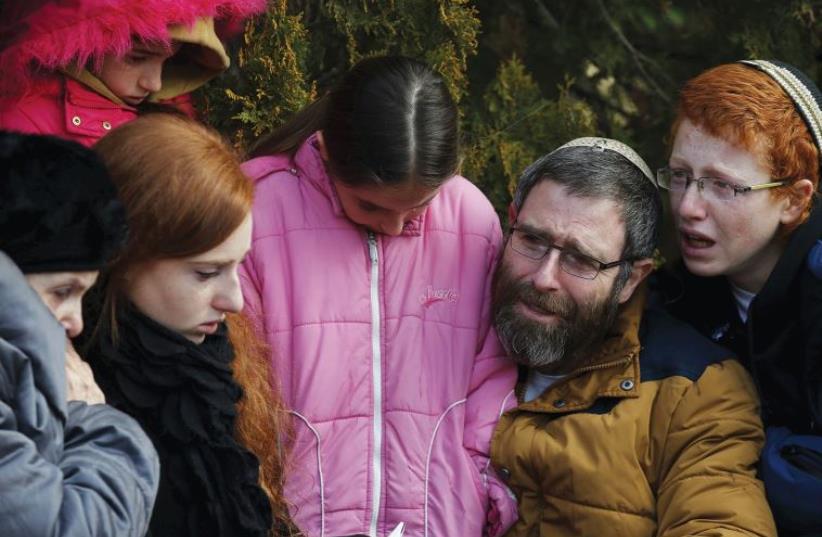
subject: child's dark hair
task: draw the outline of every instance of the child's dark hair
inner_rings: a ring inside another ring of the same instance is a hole
[[[432,188],[440,185],[457,171],[459,161],[458,148],[458,119],[457,108],[441,75],[422,61],[400,56],[370,57],[356,64],[328,94],[299,112],[293,119],[260,141],[252,151],[252,156],[286,153],[293,154],[314,131],[321,130],[329,158],[329,171],[336,178],[351,186],[396,185],[411,179]]]

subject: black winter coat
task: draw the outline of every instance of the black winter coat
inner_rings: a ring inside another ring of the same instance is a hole
[[[681,262],[671,271],[661,273],[656,281],[667,308],[672,314],[693,325],[705,335],[734,350],[752,374],[759,389],[762,402],[762,415],[765,425],[787,426],[797,434],[822,434],[822,267],[812,268],[811,252],[817,253],[822,247],[822,206],[818,199],[809,219],[793,233],[785,251],[764,286],[751,303],[748,321],[745,325],[739,319],[728,282],[725,277],[705,278],[690,275]]]

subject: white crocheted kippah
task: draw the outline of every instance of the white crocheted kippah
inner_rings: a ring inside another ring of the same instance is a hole
[[[818,149],[822,152],[822,110],[820,106],[820,90],[803,72],[793,66],[782,62],[761,60],[743,60],[739,62],[755,68],[768,75],[781,86],[791,99],[810,130]]]
[[[595,151],[601,151],[608,150],[613,151],[619,154],[630,162],[644,174],[652,183],[656,187],[657,183],[649,167],[639,154],[627,145],[619,141],[613,139],[600,137],[581,137],[570,141],[556,149],[555,151],[569,147],[589,147]]]

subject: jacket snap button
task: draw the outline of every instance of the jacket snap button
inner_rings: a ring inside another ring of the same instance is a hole
[[[103,129],[107,130],[111,130],[112,126],[111,126],[110,122],[106,121],[105,120],[102,124]]]
[[[507,482],[510,478],[511,477],[511,473],[509,469],[505,467],[504,467],[499,470],[499,474],[502,479]]]
[[[625,391],[629,391],[633,389],[634,387],[634,381],[633,381],[629,379],[625,379],[627,380],[623,380],[620,384],[620,388]]]
[[[79,126],[81,123],[81,119],[79,116],[75,116],[72,118],[72,122],[75,126]]]
[[[554,400],[553,405],[557,408],[561,408],[567,405],[566,401],[562,399],[559,399],[555,401]]]

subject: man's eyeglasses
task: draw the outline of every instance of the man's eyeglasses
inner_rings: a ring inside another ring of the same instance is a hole
[[[573,276],[588,280],[594,280],[600,272],[632,261],[626,259],[605,263],[569,248],[556,245],[547,241],[539,236],[514,226],[511,229],[510,240],[511,246],[514,251],[532,260],[541,260],[552,250],[557,250],[559,254],[559,266],[562,271]]]
[[[671,192],[671,196],[680,197],[684,195],[691,183],[696,183],[698,190],[706,200],[716,200],[726,202],[733,200],[738,195],[757,190],[762,190],[784,186],[787,182],[782,180],[749,186],[740,186],[723,179],[711,177],[694,178],[692,174],[685,170],[665,167],[657,170],[657,182],[660,187]]]

